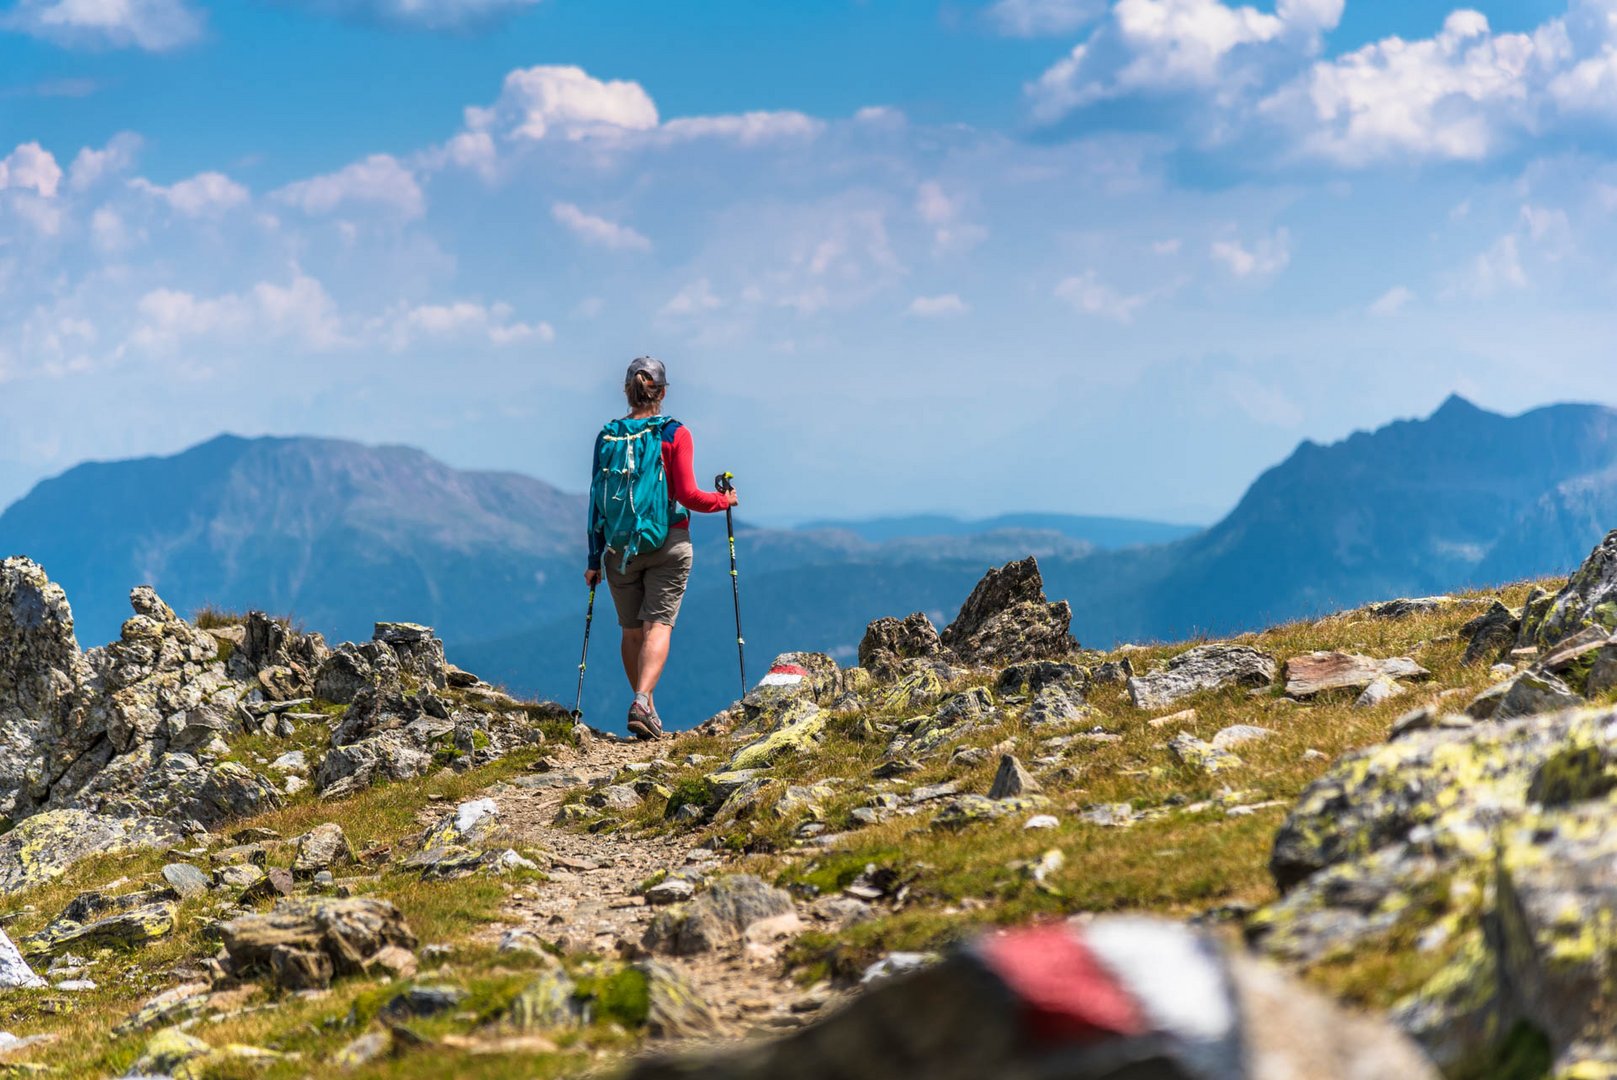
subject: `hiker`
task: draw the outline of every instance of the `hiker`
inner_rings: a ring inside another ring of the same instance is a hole
[[[665,366],[650,356],[633,359],[624,378],[629,416],[606,423],[595,443],[589,515],[589,559],[584,578],[593,590],[605,574],[622,629],[621,660],[635,696],[626,720],[630,733],[643,740],[660,738],[662,729],[653,694],[667,660],[672,632],[692,567],[693,549],[689,534],[690,512],[717,513],[739,504],[735,491],[707,492],[698,487],[693,468],[693,440],[687,427],[661,414],[667,387]]]

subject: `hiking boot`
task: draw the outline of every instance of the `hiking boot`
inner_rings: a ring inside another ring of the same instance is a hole
[[[643,694],[637,694],[634,702],[630,707],[627,720],[627,727],[630,733],[643,742],[662,738],[663,731],[660,719]]]

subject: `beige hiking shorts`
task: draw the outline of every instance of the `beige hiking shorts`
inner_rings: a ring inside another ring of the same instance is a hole
[[[636,555],[625,570],[620,570],[621,556],[609,549],[603,556],[602,563],[617,612],[620,627],[637,628],[646,623],[660,623],[672,627],[676,621],[693,563],[693,549],[687,529],[673,529],[660,549]]]

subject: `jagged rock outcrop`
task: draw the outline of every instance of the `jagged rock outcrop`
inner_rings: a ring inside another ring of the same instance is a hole
[[[78,705],[81,686],[89,678],[74,633],[72,614],[64,591],[49,580],[43,569],[25,558],[9,558],[0,563],[0,685],[0,820],[25,815],[48,799],[52,777],[52,751],[75,725],[73,717]]]
[[[1061,659],[1076,651],[1077,644],[1070,632],[1071,610],[1066,601],[1051,603],[1046,600],[1036,559],[1030,557],[989,571],[973,590],[955,620],[940,634],[940,643],[963,663],[978,666],[1002,666],[1030,660]]]
[[[936,628],[925,614],[917,612],[902,619],[884,617],[869,623],[858,648],[859,665],[877,678],[896,679],[904,661],[913,659],[928,660],[938,657],[944,650]]]
[[[1610,532],[1558,594],[1544,602],[1529,601],[1524,611],[1518,644],[1546,650],[1588,627],[1599,626],[1608,633],[1617,632],[1617,531]]]
[[[163,848],[182,843],[186,835],[180,827],[163,819],[147,817],[116,818],[77,810],[56,810],[36,814],[0,836],[0,896],[46,883],[60,876],[75,863],[91,855],[144,848]]]

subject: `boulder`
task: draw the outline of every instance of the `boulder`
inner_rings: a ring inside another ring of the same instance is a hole
[[[1466,623],[1459,632],[1468,643],[1462,662],[1467,666],[1497,661],[1513,648],[1521,630],[1521,614],[1508,608],[1496,598],[1487,611]]]
[[[281,987],[294,990],[325,988],[334,977],[404,970],[417,941],[392,903],[372,898],[282,900],[271,913],[243,916],[220,926],[229,970],[239,978],[270,976]]]
[[[167,848],[184,842],[185,834],[177,825],[157,818],[113,818],[78,810],[58,810],[34,815],[0,837],[0,897],[57,879],[77,862],[94,855],[148,848]]]
[[[1360,694],[1379,679],[1414,680],[1429,678],[1431,673],[1409,658],[1376,659],[1356,654],[1322,651],[1290,658],[1285,663],[1285,689],[1289,697],[1305,700],[1327,692],[1342,690]]]
[[[1263,950],[1304,964],[1329,955],[1382,947],[1393,931],[1461,933],[1451,963],[1397,1009],[1396,1016],[1446,1070],[1475,1069],[1509,1052],[1495,1043],[1522,1022],[1548,1037],[1561,1076],[1602,1045],[1615,1020],[1602,990],[1617,944],[1606,941],[1614,897],[1608,880],[1617,861],[1609,837],[1617,833],[1617,711],[1584,709],[1458,728],[1413,729],[1394,742],[1346,755],[1305,791],[1277,834],[1269,866],[1284,896],[1248,921],[1248,934]]]
[[[1162,670],[1128,679],[1128,688],[1135,707],[1153,710],[1163,708],[1195,693],[1232,686],[1258,688],[1272,685],[1277,669],[1275,657],[1246,645],[1210,644],[1195,647],[1171,659]]]
[[[643,944],[649,950],[680,956],[695,955],[737,943],[751,926],[795,912],[790,894],[773,887],[750,875],[732,875],[714,880],[708,889],[692,901],[667,908],[655,917],[645,933]]]
[[[729,772],[757,768],[767,768],[783,757],[808,752],[817,746],[828,717],[818,706],[808,699],[799,699],[782,713],[775,727],[767,733],[738,749],[721,771]]]
[[[417,685],[443,689],[447,684],[446,658],[443,642],[435,637],[431,627],[411,623],[379,622],[374,626],[373,641],[387,646],[395,654],[400,672],[414,679]]]
[[[1460,602],[1454,598],[1446,595],[1414,598],[1403,598],[1371,604],[1364,609],[1365,613],[1375,618],[1394,620],[1408,618],[1413,616],[1439,613]]]
[[[357,860],[352,847],[341,826],[328,822],[317,826],[296,839],[296,849],[291,868],[294,877],[301,879],[310,879],[322,871],[331,870],[353,863]]]
[[[75,729],[82,683],[89,677],[74,634],[73,616],[65,594],[38,565],[25,558],[8,558],[0,563],[0,819],[25,815],[49,797],[49,759],[68,756],[51,754],[53,746]],[[67,748],[70,753],[89,749],[80,739],[78,745]]]
[[[199,868],[186,863],[172,863],[164,866],[160,872],[166,884],[183,900],[205,895],[212,887],[212,879]]]
[[[397,656],[392,649],[382,642],[373,641],[362,644],[345,643],[325,657],[317,671],[314,682],[314,695],[323,700],[341,704],[351,704],[362,690],[398,688],[401,670]]]
[[[314,776],[315,788],[323,796],[329,798],[345,797],[380,782],[407,780],[423,775],[433,767],[431,755],[415,747],[408,737],[399,732],[390,731],[344,746],[335,746],[322,758]]]
[[[859,666],[879,679],[891,680],[895,677],[902,662],[911,659],[931,659],[941,655],[943,648],[938,633],[926,615],[916,612],[901,620],[888,617],[877,619],[869,624],[858,648]]]
[[[24,988],[43,988],[48,985],[44,980],[35,975],[17,948],[3,930],[0,930],[0,990]]]
[[[1436,1073],[1412,1044],[1384,1021],[1348,1012],[1281,972],[1225,947],[1217,938],[1166,921],[1104,916],[1086,924],[1049,924],[982,938],[938,963],[891,964],[903,973],[875,979],[850,1005],[797,1032],[776,1039],[641,1060],[631,1066],[625,1080],[773,1080],[804,1077],[925,1077],[929,1080],[977,1080],[984,1077],[1183,1077],[1333,1080],[1436,1080]],[[1143,1017],[1154,1038],[1139,1040]],[[1029,1016],[1038,1017],[1037,1035],[1030,1034]]]
[[[1392,676],[1384,674],[1379,676],[1367,686],[1354,702],[1354,708],[1374,708],[1406,692],[1404,687]]]
[[[1242,761],[1235,755],[1221,748],[1208,743],[1187,732],[1181,732],[1173,737],[1168,746],[1170,753],[1185,765],[1205,771],[1210,775],[1215,775],[1243,765]]]
[[[1534,670],[1525,672],[1510,682],[1487,718],[1498,721],[1507,720],[1570,708],[1583,704],[1583,699],[1555,676]]]
[[[1018,696],[1035,696],[1049,686],[1060,686],[1081,703],[1090,683],[1090,675],[1085,669],[1073,664],[1043,660],[1013,665],[1001,672],[996,684],[996,691],[1001,697]]]
[[[1544,605],[1530,605],[1524,613],[1518,641],[1518,646],[1535,646],[1546,651],[1584,629],[1593,626],[1602,628],[1609,634],[1617,631],[1617,530],[1607,535],[1570,579],[1564,588]]]
[[[990,570],[969,595],[957,617],[940,635],[941,644],[968,665],[1001,667],[1023,661],[1064,658],[1077,650],[1077,643],[1070,634],[1071,608],[1065,601],[1050,603],[1046,600],[1036,560],[1031,557]]]
[[[134,949],[168,936],[176,927],[177,909],[171,902],[161,901],[129,908],[104,917],[81,923],[71,918],[71,911],[39,933],[22,940],[19,945],[26,955],[35,956],[53,955],[71,949],[82,949],[92,952],[101,948]]]

